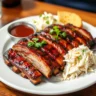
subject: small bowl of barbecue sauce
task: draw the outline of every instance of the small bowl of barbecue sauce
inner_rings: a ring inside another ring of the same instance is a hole
[[[12,41],[16,43],[17,42],[21,39],[29,36],[30,35],[35,33],[36,31],[36,30],[35,26],[26,22],[18,22],[11,24],[8,28],[8,33],[12,40]]]

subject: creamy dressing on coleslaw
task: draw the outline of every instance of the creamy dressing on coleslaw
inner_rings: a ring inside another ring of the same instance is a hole
[[[73,79],[79,76],[87,73],[90,72],[94,71],[94,66],[96,66],[96,56],[92,53],[94,52],[90,50],[87,46],[82,45],[77,48],[73,48],[72,50],[68,51],[68,52],[64,57],[64,61],[66,62],[66,66],[65,66],[63,74],[63,78],[64,80],[68,80]]]
[[[61,23],[57,21],[59,20],[55,17],[55,16],[50,13],[45,12],[42,14],[40,14],[38,18],[32,20],[32,22],[36,27],[37,31],[43,30],[44,28],[52,24]]]

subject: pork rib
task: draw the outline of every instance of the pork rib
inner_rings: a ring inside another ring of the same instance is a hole
[[[25,60],[22,56],[18,55],[16,51],[14,51],[11,49],[10,49],[7,54],[9,56],[6,56],[8,57],[4,56],[6,61],[7,60],[9,62],[11,62],[9,63],[13,65],[12,70],[17,73],[20,71],[28,77],[30,81],[34,84],[37,84],[41,82],[42,80],[42,75],[32,64]],[[16,72],[17,69],[18,72]]]
[[[48,78],[51,78],[49,77],[53,74],[52,73],[53,70],[51,70],[51,66],[50,62],[47,61],[44,57],[45,56],[41,56],[43,55],[39,53],[42,53],[40,51],[33,48],[31,48],[31,49],[26,46],[18,44],[16,44],[13,46],[13,50],[15,50],[19,52],[23,52],[24,55],[28,57],[25,58],[30,59],[31,62],[33,62],[33,66],[34,66],[44,75]]]
[[[71,28],[71,30],[74,30],[77,34],[82,35],[82,37],[86,38],[85,39],[90,41],[94,39],[93,38],[91,34],[86,30],[82,28],[77,27],[71,24],[66,24],[65,26],[69,28]]]

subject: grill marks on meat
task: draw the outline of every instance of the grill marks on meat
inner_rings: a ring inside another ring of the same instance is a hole
[[[58,57],[59,54],[58,53],[56,53],[56,50],[53,49],[50,45],[46,45],[44,47],[42,47],[39,49],[38,50],[35,48],[36,53],[38,53],[40,55],[41,54],[48,63],[48,65],[50,65],[50,68],[51,68],[52,72],[55,75],[60,72],[59,69],[63,66],[65,66],[62,64],[62,66],[61,66],[58,64],[57,60],[56,61],[54,61],[56,59],[56,57]],[[54,54],[51,53],[51,51],[53,51],[54,50]],[[32,40],[32,38],[29,39],[30,42]],[[34,35],[33,38],[36,38]],[[39,41],[41,40],[39,39]],[[51,57],[50,59],[49,57]],[[38,37],[38,36],[37,36]],[[26,45],[25,46],[26,46]],[[37,50],[37,51],[36,50]],[[39,53],[38,53],[39,52]],[[63,58],[62,59],[63,59]],[[63,63],[63,62],[62,62]],[[61,64],[61,63],[60,64]]]
[[[76,30],[73,29],[67,26],[67,27],[66,26],[62,29],[67,32],[69,34],[74,38],[75,41],[77,41],[79,44],[84,44],[84,45],[87,45],[86,41],[81,34],[80,35],[78,35],[78,33],[76,33]],[[80,35],[81,35],[81,36]]]
[[[39,35],[38,37],[41,39],[45,40],[45,41],[57,50],[61,55],[65,55],[66,53],[65,49],[55,41],[54,41],[51,39],[46,38],[45,36]]]
[[[52,59],[53,63],[55,62],[57,67],[58,68],[62,70],[63,70],[63,67],[64,65],[62,56],[57,53],[59,52],[56,52],[56,50],[54,48],[50,50],[49,51],[47,47],[48,45],[45,46],[40,49],[47,54],[47,55],[49,59],[49,55]],[[55,64],[54,63],[54,65],[55,65]]]
[[[67,38],[67,41],[63,39],[58,40],[58,42],[56,42],[56,40],[54,40],[53,36],[51,34],[49,34],[50,29],[48,30],[48,29],[44,29],[47,30],[48,32],[41,32],[42,35],[44,36],[44,37],[42,37],[40,36],[41,38],[44,38],[46,36],[46,38],[48,38],[49,40],[52,40],[59,44],[60,47],[59,47],[59,49],[56,47],[55,46],[52,46],[55,47],[56,49],[58,49],[58,51],[61,54],[64,53],[63,55],[66,54],[66,50],[69,50],[73,48],[72,45],[69,43],[70,42],[70,39],[69,38]],[[62,50],[62,51],[59,51]],[[64,52],[61,52],[64,51]],[[60,45],[62,45],[60,46]],[[62,48],[62,47],[64,47]],[[61,49],[59,50],[59,49]],[[50,28],[50,27],[49,27]],[[68,42],[67,42],[68,41]],[[50,43],[49,43],[50,44]],[[53,44],[52,44],[53,45]],[[61,46],[62,46],[62,47]]]
[[[75,31],[70,29],[70,28],[65,28],[67,27],[63,28],[63,31],[67,32],[67,34],[71,35],[69,36],[75,39],[72,41],[72,45],[75,47],[79,47],[77,46],[81,44],[87,45],[85,40],[83,39],[85,38],[81,38],[74,32]]]
[[[22,73],[20,74],[23,74],[23,77],[29,77],[27,78],[31,80],[30,81],[34,84],[37,84],[41,82],[42,80],[42,75],[32,64],[27,61],[26,62],[26,58],[25,60],[22,56],[18,55],[19,54],[15,51],[11,49],[10,49],[7,54],[9,56],[5,57],[7,56],[4,56],[6,61],[7,59],[8,63],[9,61],[12,66],[13,64],[12,70],[17,73],[20,73],[21,70]]]
[[[72,49],[73,47],[73,46],[69,44],[70,43],[65,40],[61,39],[60,41],[59,39],[60,44],[65,47],[67,51]]]
[[[38,50],[34,48],[28,48],[27,46],[19,44],[16,44],[13,46],[13,50],[15,50],[19,52],[23,52],[24,55],[28,57],[25,57],[32,62],[33,62],[33,66],[34,66],[44,75],[48,78],[52,75],[51,65],[49,61],[45,59],[45,58],[43,54],[43,53]]]
[[[63,26],[64,25],[60,25],[56,24],[58,25],[55,24],[55,26],[58,26],[58,29],[59,27],[61,32],[66,32],[67,34],[67,38],[63,39],[62,37],[62,40],[61,38],[62,42],[59,40],[60,43],[64,44],[65,46],[66,43],[64,43],[66,42],[62,43],[64,39],[65,40],[66,40],[67,43],[67,48],[65,47],[67,49],[69,48],[68,47],[69,45],[73,46],[71,47],[69,47],[71,49],[73,47],[74,47],[78,47],[79,45],[83,44],[90,47],[90,41],[93,41],[93,38],[91,34],[86,30],[82,28],[79,28],[71,24],[67,24]],[[49,30],[53,28],[53,26],[49,26],[51,27],[45,28],[45,32],[46,32],[48,33],[51,31]],[[52,35],[50,36],[48,36],[46,35],[49,39],[51,37],[52,39]],[[44,33],[43,31],[44,36],[46,33],[44,35]]]
[[[65,50],[62,47],[55,43],[55,44],[46,38],[40,35],[38,35],[38,38],[42,40],[45,40],[48,44],[45,46],[41,48],[42,51],[46,53],[53,59],[53,62],[54,62],[54,59],[60,65],[60,69],[63,70],[64,67],[63,56],[62,55],[63,53],[62,54],[60,52],[64,52],[65,55]],[[51,43],[49,43],[50,41]],[[49,41],[49,42],[46,41]],[[61,48],[61,49],[60,48]],[[58,49],[58,50],[57,49]],[[59,49],[60,49],[60,50]],[[63,49],[63,50],[62,50]],[[61,50],[61,51],[60,51]]]
[[[71,24],[67,24],[64,26],[70,28],[70,29],[75,31],[76,33],[77,34],[82,37],[85,38],[85,39],[90,41],[94,39],[93,38],[91,34],[86,30],[82,28],[77,27]]]
[[[66,54],[66,50],[65,46],[62,46],[62,43],[58,42],[61,40],[56,41],[58,40],[55,40],[55,39],[52,35],[47,32],[41,32],[41,35],[43,35],[38,37],[46,39],[46,42],[47,40],[49,44],[53,44],[50,46],[54,45],[53,46],[60,54],[65,55]],[[50,30],[50,29],[49,28],[49,30]],[[62,40],[63,40],[63,39],[62,38]],[[50,43],[50,41],[51,41],[51,42]],[[52,41],[53,41],[53,42],[52,43]],[[54,43],[55,42],[57,43]]]
[[[73,48],[74,47],[78,47],[79,45],[79,43],[75,40],[74,39],[67,31],[67,36],[65,39],[59,36],[58,44],[61,45],[63,45],[63,49],[65,50],[69,50]],[[46,30],[45,28],[45,31],[47,32],[43,33],[45,32],[41,33],[43,36],[47,36],[46,37],[54,40],[54,37],[51,35],[49,33],[52,28],[53,27],[48,27],[50,28]],[[56,25],[54,25],[59,27],[57,28],[59,28],[61,32],[66,32],[64,29],[64,26],[61,25],[61,28],[60,25]],[[66,45],[67,43],[67,47]],[[55,41],[56,41],[56,40],[55,39]]]
[[[91,41],[93,39],[90,33],[89,33],[85,30],[81,29],[83,28],[78,28],[70,24],[64,25],[54,24],[52,25],[47,27],[42,31],[39,33],[38,33],[31,35],[27,38],[25,38],[21,40],[11,48],[14,52],[18,52],[15,54],[19,55],[16,57],[20,56],[25,60],[27,60],[25,64],[24,64],[22,63],[21,65],[17,66],[17,65],[18,65],[15,61],[15,63],[12,61],[13,59],[6,60],[6,63],[10,66],[11,66],[10,62],[16,65],[13,69],[14,70],[19,72],[18,69],[22,72],[24,72],[20,74],[24,77],[28,77],[34,84],[38,84],[36,83],[41,82],[41,77],[43,76],[39,74],[43,74],[46,78],[50,78],[52,75],[56,75],[57,74],[62,70],[64,69],[64,66],[65,64],[63,60],[64,58],[63,56],[70,50],[75,47],[77,47],[82,44],[89,46],[90,46],[88,40]],[[41,47],[42,48],[28,47],[28,43],[29,41],[33,41],[32,38],[38,38],[40,42],[41,41],[43,40],[47,42],[47,44]],[[67,34],[66,38],[62,38],[60,34],[58,41],[53,37],[57,34],[50,34],[50,28],[51,30],[54,26],[58,26],[59,30],[62,32],[66,32]],[[30,62],[31,63],[33,64],[31,65],[35,67],[28,67],[26,69],[26,63],[29,66]],[[22,70],[21,66],[23,64],[24,65]],[[33,68],[36,67],[36,69]],[[39,75],[36,74],[38,73]],[[74,27],[74,31],[73,29]],[[9,55],[8,57],[10,57]],[[38,70],[40,71],[37,71]],[[36,81],[33,81],[34,80]]]

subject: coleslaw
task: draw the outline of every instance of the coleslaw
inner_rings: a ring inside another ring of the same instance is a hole
[[[90,50],[87,46],[81,45],[77,48],[73,48],[72,50],[68,51],[68,52],[64,57],[64,61],[66,62],[66,66],[65,66],[63,74],[63,78],[64,80],[68,80],[76,78],[81,75],[83,75],[89,72],[95,71],[94,70],[94,69],[96,66],[96,56],[92,53],[94,52]]]
[[[43,30],[44,28],[52,24],[54,24],[58,23],[58,21],[56,17],[50,13],[44,12],[44,14],[40,14],[38,18],[32,20],[32,22],[36,27],[37,31]]]

